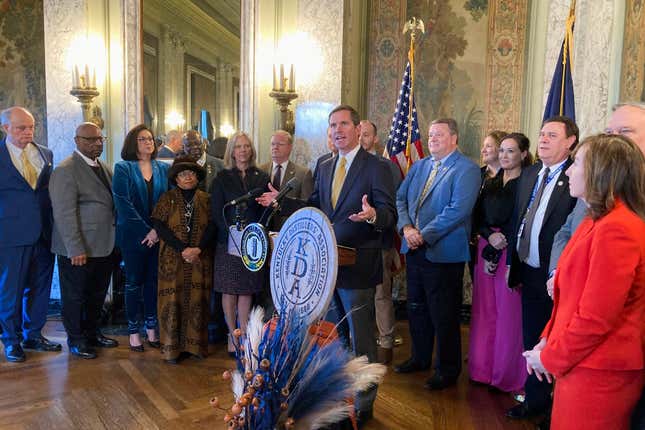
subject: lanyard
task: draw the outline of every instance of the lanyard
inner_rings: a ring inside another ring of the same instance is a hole
[[[545,180],[545,188],[559,173],[563,168],[566,163],[562,163],[558,168],[549,174]],[[534,200],[536,196],[539,185],[541,181],[537,180],[533,188],[529,202],[527,206],[527,212],[531,207]]]

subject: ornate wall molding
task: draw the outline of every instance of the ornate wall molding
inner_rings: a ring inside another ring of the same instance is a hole
[[[645,6],[642,1],[632,0],[627,0],[626,5],[626,11],[624,25],[625,29],[622,56],[622,66],[620,92],[620,101],[645,101],[645,34],[642,32],[645,27]]]
[[[520,126],[520,118],[522,101],[524,81],[526,34],[528,11],[528,0],[496,0],[489,2],[488,19],[487,70],[486,83],[487,81],[486,109],[487,113],[486,130],[518,130]]]
[[[143,66],[142,49],[141,45],[142,41],[142,29],[141,20],[142,16],[141,1],[133,1],[123,0],[124,49],[124,57],[125,77],[123,93],[126,107],[124,114],[125,132],[137,124],[143,122],[143,108],[142,104],[143,96]]]

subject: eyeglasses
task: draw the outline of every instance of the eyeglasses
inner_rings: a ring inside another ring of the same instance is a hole
[[[137,142],[153,142],[154,140],[154,138],[150,137],[139,137],[135,140],[137,140]]]
[[[94,136],[89,137],[85,136],[76,136],[76,138],[80,138],[94,143],[99,142],[107,141],[107,137],[105,136],[98,136],[94,137]]]
[[[195,172],[191,170],[186,170],[179,172],[177,175],[177,177],[184,179],[185,179],[197,176]]]

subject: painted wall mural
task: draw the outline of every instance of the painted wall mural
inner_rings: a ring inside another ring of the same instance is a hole
[[[418,45],[415,56],[415,80],[416,102],[423,137],[425,141],[429,122],[438,117],[454,117],[459,125],[461,150],[478,160],[480,141],[489,129],[503,127],[508,130],[519,128],[519,113],[509,108],[520,102],[522,94],[521,74],[524,64],[527,0],[437,0],[433,1],[409,0],[405,2],[386,0],[375,0],[372,4],[372,26],[370,30],[370,46],[368,100],[368,116],[378,124],[381,142],[386,140],[409,44],[409,38],[401,34],[404,22],[414,15],[425,22],[427,32]]]
[[[0,0],[0,109],[16,105],[24,106],[34,114],[36,122],[35,138],[38,143],[47,145],[46,119],[44,30],[43,11],[43,0],[24,0],[18,1]]]

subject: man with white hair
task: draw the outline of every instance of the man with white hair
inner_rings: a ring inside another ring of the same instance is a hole
[[[41,331],[45,324],[54,262],[53,255],[50,251],[52,220],[51,204],[48,190],[49,180],[52,171],[53,155],[49,149],[33,142],[35,121],[33,115],[23,107],[12,107],[0,112],[0,122],[6,137],[0,139],[0,323],[6,360],[12,362],[21,362],[27,359],[22,348],[40,351],[61,351],[61,345],[51,342],[42,336]]]

